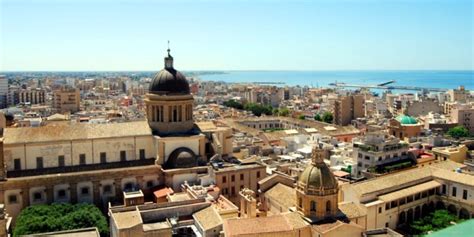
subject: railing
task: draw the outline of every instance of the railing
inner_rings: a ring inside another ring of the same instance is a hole
[[[155,163],[155,159],[149,158],[147,159],[125,161],[105,163],[93,164],[81,165],[71,166],[57,167],[37,169],[23,170],[7,171],[7,178],[23,177],[32,176],[52,174],[65,173],[79,172],[88,171],[119,168],[134,167],[139,166],[152,165]]]

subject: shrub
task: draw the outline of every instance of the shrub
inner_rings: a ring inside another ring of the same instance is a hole
[[[13,233],[13,237],[30,234],[76,229],[91,227],[97,227],[102,237],[103,236],[108,236],[109,232],[107,221],[105,217],[98,208],[90,204],[53,204],[49,205],[37,205],[28,207],[22,210],[17,218],[15,227]]]

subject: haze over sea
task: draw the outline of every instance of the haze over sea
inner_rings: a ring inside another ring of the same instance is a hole
[[[227,71],[223,74],[214,74],[200,75],[199,78],[203,80],[218,81],[233,83],[266,82],[281,82],[292,86],[299,85],[303,86],[324,87],[329,86],[329,83],[342,82],[347,84],[374,85],[392,80],[396,81],[392,86],[413,86],[431,88],[438,88],[451,89],[456,88],[462,85],[467,89],[474,90],[474,71],[437,71],[435,70],[429,71],[348,71],[340,70],[342,71]]]

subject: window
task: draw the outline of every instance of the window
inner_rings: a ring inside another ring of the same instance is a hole
[[[302,207],[302,199],[300,196],[298,199],[298,205],[301,209]]]
[[[257,179],[260,178],[260,171],[257,171],[257,175],[256,173]]]
[[[130,182],[129,182],[125,184],[124,189],[125,190],[133,190],[134,186],[134,184]]]
[[[452,196],[456,197],[456,191],[457,191],[456,187],[453,187],[452,190]]]
[[[110,185],[105,185],[103,188],[103,192],[104,194],[108,194],[112,193],[112,186]]]
[[[379,207],[378,209],[378,213],[381,213],[382,211],[382,207]]]
[[[120,151],[120,161],[126,161],[126,151]]]
[[[146,183],[147,188],[150,188],[154,186],[153,181],[152,182],[151,180]]]
[[[88,195],[89,193],[89,188],[87,187],[82,187],[81,190],[81,195]]]
[[[244,189],[244,186],[242,185],[240,185],[240,190]]]
[[[400,206],[405,204],[406,203],[406,199],[404,198],[400,199],[399,200],[399,204]]]
[[[398,202],[396,201],[392,201],[391,204],[391,208],[394,208],[398,206]]]
[[[244,180],[244,174],[240,174],[240,180]]]
[[[42,169],[43,167],[43,157],[37,157],[36,160],[36,165],[37,169]]]
[[[66,191],[64,189],[60,189],[62,190],[59,190],[57,194],[58,198],[65,198],[66,196]]]
[[[58,167],[64,167],[65,165],[65,159],[64,155],[60,155],[59,157],[58,155]]]
[[[311,201],[310,204],[310,211],[315,212],[316,212],[316,202],[315,201]]]
[[[446,192],[447,188],[445,184],[443,184],[442,187],[442,194],[446,194]]]
[[[8,199],[9,204],[14,204],[18,203],[17,195],[10,195],[9,194]]]
[[[235,187],[231,187],[231,195],[235,195]]]
[[[435,189],[433,188],[434,189],[430,189],[428,192],[429,196],[431,196],[435,194]]]
[[[387,221],[385,224],[385,227],[389,228],[387,227],[389,227],[389,223]]]
[[[223,176],[222,179],[222,183],[226,183],[226,176]]]
[[[14,170],[21,170],[21,161],[18,157],[17,159],[14,159]]]
[[[331,212],[331,202],[328,200],[326,203],[326,212]]]
[[[33,199],[34,201],[38,201],[42,200],[42,193],[40,192],[35,192],[33,195]]]
[[[223,193],[224,195],[228,194],[228,189],[226,188],[223,189]]]
[[[231,182],[234,182],[235,180],[235,175],[231,175]]]
[[[386,203],[385,210],[389,210],[390,208],[390,203]]]
[[[416,193],[415,196],[415,200],[419,200],[421,196],[420,193]]]
[[[407,199],[407,203],[409,203],[413,201],[413,196],[408,196]]]
[[[468,191],[464,189],[463,192],[463,199],[466,200],[467,200],[468,192]]]
[[[423,191],[421,195],[422,198],[424,198],[428,196],[428,191]]]
[[[80,154],[79,157],[79,164],[81,165],[85,165],[86,163],[86,155],[84,154]]]
[[[105,152],[101,152],[100,155],[100,162],[102,163],[106,163],[107,161],[106,153]]]
[[[141,160],[146,159],[145,154],[145,149],[140,149],[139,152],[139,157]]]

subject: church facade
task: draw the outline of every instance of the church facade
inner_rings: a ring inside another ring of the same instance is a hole
[[[30,128],[5,128],[0,143],[0,162],[2,166],[0,173],[0,203],[4,203],[6,213],[15,218],[22,209],[30,205],[57,202],[88,202],[105,207],[109,201],[121,199],[123,191],[140,189],[146,194],[151,193],[154,187],[164,185],[177,188],[186,180],[191,182],[197,179],[197,175],[207,171],[207,160],[209,155],[228,156],[232,154],[232,134],[224,128],[211,131],[202,130],[193,121],[193,97],[190,93],[189,85],[184,76],[173,67],[173,59],[168,49],[168,55],[165,59],[165,68],[155,75],[145,99],[147,116],[147,121],[107,124],[50,124],[42,127]]]

